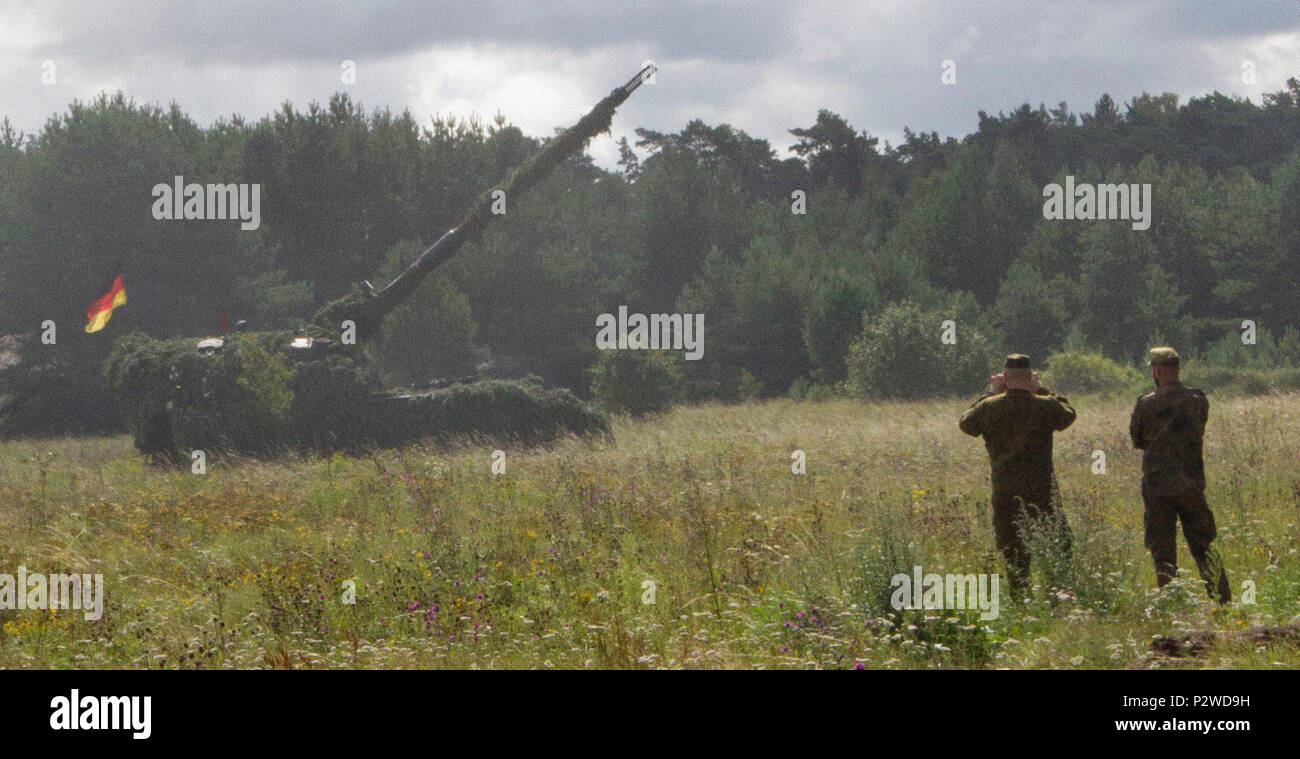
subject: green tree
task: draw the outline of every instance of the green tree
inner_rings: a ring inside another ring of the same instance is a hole
[[[990,322],[1001,334],[1002,341],[1009,351],[1025,353],[1040,361],[1063,344],[1070,318],[1062,284],[1050,285],[1030,263],[1020,261],[1013,265],[1000,285],[998,296],[990,311]]]
[[[956,344],[944,343],[943,338],[943,322],[951,315],[949,310],[927,310],[916,302],[905,301],[889,305],[879,314],[864,314],[861,334],[850,347],[848,362],[848,386],[855,393],[872,398],[919,398],[970,394],[984,383],[994,352],[989,341],[970,318],[957,319]]]

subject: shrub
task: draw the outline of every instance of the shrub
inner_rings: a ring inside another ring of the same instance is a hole
[[[1266,327],[1260,327],[1257,332],[1255,344],[1248,345],[1241,343],[1241,335],[1232,329],[1218,340],[1208,345],[1195,356],[1200,360],[1212,366],[1262,369],[1300,367],[1300,333],[1293,327],[1287,327],[1279,339]]]
[[[838,384],[834,385],[830,384],[820,384],[814,384],[809,386],[804,394],[804,399],[811,402],[824,402],[833,400],[841,395]]]
[[[1278,371],[1277,384],[1278,389],[1287,390],[1300,390],[1300,369],[1285,369]]]
[[[1264,372],[1256,370],[1250,370],[1243,372],[1238,379],[1237,384],[1243,394],[1250,395],[1259,395],[1268,394],[1272,389],[1272,384],[1268,375]]]
[[[751,372],[747,368],[740,371],[737,387],[737,392],[740,399],[746,401],[750,401],[758,399],[762,395],[764,388],[763,383]]]
[[[627,413],[637,416],[666,411],[679,399],[682,380],[682,370],[677,356],[669,351],[637,350],[607,350],[602,352],[592,370],[592,388],[595,399],[608,410]]]
[[[912,398],[943,396],[973,392],[984,384],[993,353],[987,337],[973,328],[959,328],[956,345],[941,343],[941,324],[948,317],[938,311],[927,311],[916,303],[905,301],[888,306],[878,316],[864,315],[862,332],[849,349],[847,385],[851,392],[869,397]]]
[[[79,332],[70,334],[60,333],[57,344],[43,345],[35,333],[21,337],[0,335],[0,437],[21,436],[43,437],[70,434],[101,434],[121,430],[122,421],[116,408],[110,401],[107,385],[99,369],[102,359],[97,345],[87,336]]]
[[[1182,371],[1184,384],[1209,392],[1213,391],[1236,395],[1263,395],[1271,393],[1300,390],[1300,368],[1266,368],[1225,365],[1207,365],[1195,359]]]
[[[1143,376],[1135,367],[1123,365],[1113,361],[1100,354],[1080,351],[1066,351],[1052,354],[1047,361],[1042,378],[1043,383],[1053,390],[1065,394],[1086,394],[1093,393],[1107,395],[1119,393],[1136,393],[1143,384]]]
[[[1187,362],[1181,373],[1183,381],[1187,385],[1211,392],[1231,385],[1240,371],[1226,366],[1211,365],[1205,364],[1198,360]]]
[[[792,384],[787,396],[794,400],[814,402],[822,402],[832,400],[837,396],[837,389],[835,384],[813,382],[807,378],[800,378]]]

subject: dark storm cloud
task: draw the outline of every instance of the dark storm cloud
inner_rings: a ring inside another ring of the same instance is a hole
[[[784,56],[796,53],[786,32],[794,5],[790,3],[639,2],[628,4],[585,2],[508,3],[496,2],[306,2],[135,2],[102,7],[60,3],[49,8],[49,29],[60,32],[61,40],[44,51],[71,49],[96,60],[111,60],[134,54],[167,54],[192,63],[211,62],[333,61],[341,56],[395,57],[435,46],[481,41],[567,49],[578,55],[616,43],[645,40],[670,57],[708,56],[724,60],[744,60],[766,55]]]
[[[1275,33],[1280,30],[1293,30],[1300,26],[1300,3],[1293,0],[1252,0],[1247,3],[1217,2],[1213,3],[1192,3],[1167,0],[1153,5],[1148,15],[1151,20],[1175,35],[1207,39],[1234,38]]]
[[[1300,72],[1300,1],[1264,0],[1247,4],[1137,0],[1133,2],[942,2],[935,0],[696,2],[362,2],[358,0],[263,2],[4,3],[0,0],[0,84],[4,113],[29,132],[72,100],[119,87],[141,102],[176,102],[202,123],[233,112],[256,118],[288,99],[301,106],[342,89],[369,107],[409,108],[421,120],[436,112],[503,114],[532,134],[551,134],[651,57],[662,67],[658,85],[628,103],[615,121],[616,136],[639,126],[674,132],[692,118],[729,123],[784,148],[791,143],[790,128],[812,124],[820,107],[838,112],[856,126],[897,144],[904,126],[958,137],[976,129],[978,112],[1003,113],[1027,102],[1089,111],[1104,92],[1123,103],[1144,92],[1175,92],[1185,98],[1214,91],[1257,99]],[[45,59],[59,63],[59,86],[44,86],[38,79]],[[341,86],[338,69],[344,59],[358,62],[357,84]],[[609,141],[593,144],[593,154],[606,165],[616,156]],[[957,85],[940,84],[941,63],[956,63]],[[1257,72],[1254,85],[1242,80],[1245,61]]]

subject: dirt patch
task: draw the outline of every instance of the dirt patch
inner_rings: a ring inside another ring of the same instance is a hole
[[[1288,643],[1300,645],[1300,623],[1274,626],[1254,626],[1238,631],[1190,631],[1178,636],[1156,635],[1150,643],[1150,651],[1170,657],[1192,657],[1204,655],[1219,643],[1265,645],[1273,643]]]

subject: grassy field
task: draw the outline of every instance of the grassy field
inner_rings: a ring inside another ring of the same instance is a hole
[[[106,577],[105,615],[93,623],[74,611],[0,610],[0,668],[347,668],[952,668],[1298,667],[1296,644],[1251,642],[1241,631],[1290,623],[1300,611],[1300,469],[1300,395],[1241,399],[1213,397],[1207,444],[1208,496],[1219,523],[1221,548],[1238,599],[1247,580],[1255,584],[1255,602],[1216,607],[1206,597],[1180,534],[1180,570],[1194,569],[1159,595],[1143,541],[1138,456],[1126,438],[1131,400],[1074,399],[1080,421],[1056,438],[1056,465],[1075,544],[1067,562],[1040,540],[1032,597],[1011,600],[1004,582],[999,618],[982,622],[974,612],[893,611],[889,577],[921,564],[927,572],[999,572],[989,521],[987,457],[980,442],[957,431],[962,402],[882,403],[772,401],[744,406],[681,408],[659,419],[616,422],[614,444],[570,440],[546,449],[507,449],[505,474],[493,475],[490,445],[443,451],[416,447],[364,456],[292,457],[270,462],[210,457],[206,475],[146,467],[125,438],[0,442],[0,572],[94,571]],[[1151,651],[1153,635],[1178,636],[1214,630],[1218,642],[1197,655],[1171,656]],[[805,451],[807,474],[791,474],[791,453]],[[1106,452],[1106,474],[1092,473],[1095,450]],[[344,603],[344,580],[355,580],[355,604]]]

